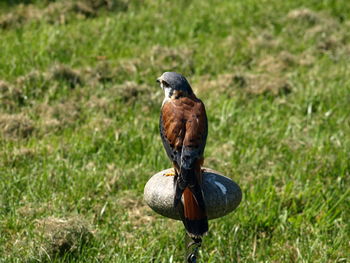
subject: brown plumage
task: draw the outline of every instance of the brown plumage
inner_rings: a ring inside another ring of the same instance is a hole
[[[186,79],[177,73],[167,72],[158,79],[162,87],[165,91],[166,96],[163,103],[160,119],[160,131],[163,143],[169,158],[173,163],[175,171],[175,190],[174,205],[178,210],[188,234],[193,238],[199,239],[208,229],[208,223],[204,199],[201,186],[202,182],[202,176],[201,167],[203,164],[203,154],[206,142],[207,134],[207,118],[204,104],[194,94]],[[183,204],[180,200],[183,195]]]

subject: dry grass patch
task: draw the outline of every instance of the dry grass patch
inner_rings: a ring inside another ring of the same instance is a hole
[[[4,81],[0,81],[0,107],[8,110],[12,110],[16,109],[16,107],[23,104],[25,99],[25,98],[20,89]]]
[[[246,80],[244,76],[239,74],[235,74],[227,73],[226,74],[222,74],[218,75],[216,79],[212,79],[211,80],[209,76],[202,76],[202,77],[198,82],[194,83],[193,82],[193,86],[194,90],[201,92],[208,93],[222,94],[233,95],[237,92],[237,87],[242,87],[246,85]]]
[[[70,87],[74,88],[78,85],[83,85],[84,82],[82,77],[80,73],[76,70],[74,70],[69,67],[65,65],[56,65],[50,69],[48,79],[59,81],[63,81],[67,82]]]
[[[36,233],[43,238],[38,246],[39,253],[43,256],[47,256],[50,258],[54,258],[58,256],[62,256],[67,253],[72,254],[79,253],[82,247],[88,243],[93,239],[93,232],[91,227],[88,222],[79,217],[63,218],[48,217],[40,220],[36,220]]]
[[[316,58],[315,57],[311,52],[305,51],[297,57],[297,61],[298,65],[302,66],[306,66],[306,67],[310,66],[315,65]]]
[[[139,68],[141,65],[141,60],[136,58],[131,59],[125,60],[120,61],[116,69],[115,73],[119,75],[127,75],[134,74],[138,73],[139,69]]]
[[[248,94],[256,95],[269,94],[276,96],[285,94],[289,94],[292,90],[290,85],[288,81],[283,77],[276,76],[269,74],[249,74],[251,75],[247,75],[247,84],[245,88],[245,89]]]
[[[278,54],[274,56],[270,55],[264,56],[257,61],[257,66],[260,72],[266,72],[274,74],[278,74],[284,72],[285,72],[298,66],[311,66],[314,64],[315,58],[310,52],[305,52],[299,55],[292,54],[287,51],[283,51]]]
[[[334,20],[330,19],[325,19],[318,24],[306,30],[305,34],[306,38],[310,39],[313,38],[322,38],[327,37],[339,31],[340,29],[339,25]]]
[[[113,67],[108,61],[100,61],[96,66],[96,67],[90,70],[90,73],[92,73],[92,77],[96,79],[97,81],[102,82],[110,82],[114,80],[117,74],[117,68]]]
[[[93,95],[89,100],[86,105],[88,108],[98,110],[102,110],[107,111],[111,104],[112,103],[110,98],[106,97],[98,97],[94,95]]]
[[[289,22],[288,29],[290,32],[291,30],[290,34],[297,35],[308,40],[313,40],[316,42],[314,51],[317,53],[321,53],[325,52],[330,51],[334,52],[339,50],[346,45],[346,37],[349,35],[345,28],[342,24],[332,17],[325,13],[317,12],[304,8],[300,9],[292,10],[287,16],[287,22]]]
[[[27,5],[21,4],[17,6],[17,7],[13,12],[5,14],[1,16],[0,17],[0,29],[8,29],[16,27],[18,27],[29,21],[34,20],[39,20],[42,16],[42,15],[39,9],[38,9],[32,5]]]
[[[82,119],[80,103],[78,102],[69,100],[65,102],[56,104],[54,105],[42,104],[37,107],[37,111],[41,119],[42,124],[45,130],[61,130],[75,124]]]
[[[150,99],[152,94],[154,94],[150,91],[150,87],[144,84],[139,84],[135,82],[131,81],[127,81],[122,84],[116,85],[112,88],[116,90],[117,95],[118,95],[122,98],[124,102],[132,102],[140,98],[146,100]]]
[[[273,49],[279,46],[281,42],[281,41],[274,36],[274,35],[267,31],[263,31],[265,32],[256,32],[256,36],[252,36],[248,38],[248,44],[250,48],[254,54],[262,51],[260,50],[262,49]]]
[[[79,2],[74,3],[71,8],[72,11],[77,13],[80,14],[84,15],[86,17],[94,17],[98,15],[96,11],[98,10],[94,9],[94,5],[90,5],[86,2],[82,1],[77,1]]]
[[[78,3],[83,4],[90,8],[90,9],[97,10],[97,11],[100,10],[117,11],[125,11],[127,10],[130,3],[130,1],[128,0],[80,0],[82,1],[78,1]]]
[[[13,85],[21,92],[23,97],[25,97],[25,102],[30,104],[34,104],[32,100],[39,99],[47,98],[55,93],[59,92],[59,88],[65,83],[69,88],[74,89],[75,87],[84,85],[84,79],[80,71],[73,69],[66,65],[54,65],[48,70],[43,72],[36,70],[34,70],[23,76],[18,77]]]
[[[294,23],[296,22],[299,23],[304,23],[311,26],[316,24],[320,22],[322,19],[319,14],[309,9],[305,8],[299,8],[301,9],[296,9],[289,12],[286,17],[288,20]]]
[[[185,47],[173,48],[156,45],[151,49],[150,54],[143,58],[148,61],[150,66],[151,65],[156,68],[158,72],[171,71],[177,71],[189,74],[193,72],[194,68],[193,51]]]
[[[134,76],[142,71],[142,64],[140,59],[133,59],[121,60],[114,64],[107,60],[107,58],[103,58],[98,62],[96,66],[92,67],[87,67],[80,70],[80,73],[88,83],[91,86],[97,85],[100,83],[117,82],[121,80],[130,79],[130,76]]]
[[[95,67],[89,67],[82,70],[82,72],[89,80],[92,85],[101,82],[103,83],[116,81],[120,79],[124,79],[129,76],[138,72],[139,71],[139,67],[141,63],[139,59],[133,59],[118,61],[118,64],[113,64],[106,59],[102,59],[104,60],[99,61]]]
[[[265,56],[260,59],[257,64],[258,68],[268,72],[281,72],[286,70],[291,67],[295,66],[298,62],[296,57],[290,53],[286,51],[282,52],[276,56],[272,56],[272,55]]]
[[[67,0],[63,1],[51,2],[43,9],[31,4],[27,5],[19,4],[13,12],[0,16],[0,29],[9,29],[19,27],[29,22],[34,22],[43,21],[55,24],[65,24],[76,18],[80,19],[90,18],[98,16],[101,12],[106,11],[110,12],[115,11],[127,11],[130,2],[126,0],[92,0],[70,1]]]
[[[68,262],[71,259],[80,255],[83,248],[87,246],[94,238],[95,231],[92,228],[88,222],[79,216],[71,216],[73,217],[63,218],[49,217],[34,221],[34,231],[25,231],[16,233],[7,243],[7,254],[12,255],[17,253],[23,262],[50,262],[59,259],[63,259]],[[21,216],[34,216],[41,212],[41,208],[25,205],[18,210]]]
[[[1,115],[0,116],[0,134],[3,136],[8,139],[20,139],[27,138],[32,135],[35,128],[33,123],[28,116],[27,116],[23,114],[3,114]]]
[[[290,93],[292,91],[291,86],[287,80],[283,77],[278,76],[273,74],[262,73],[250,74],[252,73],[234,74],[229,73],[219,75],[216,79],[212,80],[204,80],[194,85],[194,88],[200,92],[208,93],[223,94],[230,96],[234,96],[234,95],[242,92],[248,95],[269,95],[277,96]]]

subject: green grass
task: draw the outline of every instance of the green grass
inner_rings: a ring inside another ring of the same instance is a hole
[[[210,221],[210,230],[201,249],[201,262],[350,262],[350,106],[350,60],[350,5],[345,1],[277,1],[240,0],[234,1],[149,1],[108,1],[115,5],[95,7],[93,15],[86,11],[92,5],[86,0],[83,8],[52,1],[26,1],[28,5],[18,5],[19,1],[2,2],[0,19],[0,262],[182,262],[184,230],[182,224],[155,214],[142,201],[143,188],[149,177],[170,165],[161,144],[158,128],[158,120],[163,94],[154,81],[165,71],[177,71],[187,76],[196,93],[205,103],[209,120],[209,135],[205,152],[206,166],[216,169],[236,181],[242,188],[243,200],[235,212],[225,217]]]

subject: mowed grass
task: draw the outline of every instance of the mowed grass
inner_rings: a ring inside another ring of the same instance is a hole
[[[236,212],[222,218],[210,221],[210,230],[204,241],[200,254],[200,262],[350,262],[350,252],[350,69],[350,5],[345,1],[258,0],[216,1],[135,1],[87,1],[27,1],[24,6],[12,0],[1,4],[0,23],[0,262],[182,262],[184,251],[184,230],[182,224],[155,214],[142,202],[143,188],[149,177],[161,170],[171,166],[162,147],[158,129],[159,111],[164,96],[154,80],[165,71],[177,71],[187,76],[196,93],[205,103],[209,120],[209,135],[205,153],[207,166],[215,169],[230,177],[242,187],[243,199]]]

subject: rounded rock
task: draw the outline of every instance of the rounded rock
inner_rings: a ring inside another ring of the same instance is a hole
[[[231,212],[236,208],[237,208],[242,198],[242,193],[240,187],[233,181],[229,178],[222,175],[216,171],[208,168],[203,168],[203,175],[202,188],[207,210],[208,219],[215,219],[226,215]],[[162,171],[152,176],[146,184],[144,190],[144,200],[154,211],[162,215],[173,219],[180,220],[177,210],[173,207],[174,197],[174,176],[169,176],[169,174],[173,173],[173,169],[171,168]]]

